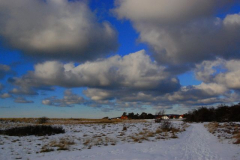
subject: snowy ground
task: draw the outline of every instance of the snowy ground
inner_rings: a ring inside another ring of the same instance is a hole
[[[223,160],[240,160],[240,145],[230,144],[225,141],[219,142],[218,138],[207,131],[203,124],[197,124],[193,123],[183,132],[175,135],[179,138],[171,139],[173,133],[163,133],[155,134],[160,124],[149,122],[146,123],[129,123],[107,124],[96,124],[74,125],[65,125],[66,133],[47,137],[37,137],[33,136],[21,137],[0,136],[0,159],[3,160],[13,159],[48,160],[57,159],[55,160],[72,159],[105,160],[109,159],[120,160],[148,160],[146,159],[157,160],[206,160],[210,159]],[[69,143],[68,150],[64,151],[63,150],[59,151],[57,149],[61,143]],[[53,149],[55,151],[39,153],[44,146],[47,148]],[[174,122],[176,127],[182,128],[182,122]],[[123,130],[125,126],[127,130]]]

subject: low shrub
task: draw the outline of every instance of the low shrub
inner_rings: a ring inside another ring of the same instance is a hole
[[[45,126],[40,125],[36,125],[36,126],[17,127],[9,129],[4,130],[0,130],[0,134],[11,136],[25,136],[34,135],[39,136],[52,135],[56,134],[65,133],[65,130],[61,127]]]
[[[126,125],[125,127],[124,125],[122,131],[126,131],[127,129]]]
[[[160,128],[164,131],[170,131],[171,130],[173,126],[171,122],[168,120],[163,120],[161,123],[161,124]]]

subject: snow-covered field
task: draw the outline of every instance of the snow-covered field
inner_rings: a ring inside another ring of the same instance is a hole
[[[176,128],[180,128],[183,132],[176,133],[159,131],[160,124],[157,123],[151,122],[131,123],[103,124],[90,124],[68,125],[63,125],[63,127],[66,131],[66,133],[57,135],[40,137],[32,136],[21,137],[0,135],[0,160],[6,160],[11,159],[50,160],[54,159],[59,160],[67,159],[80,160],[88,159],[89,160],[114,160],[145,160],[149,159],[154,160],[206,160],[210,159],[223,160],[240,160],[240,146],[235,144],[231,144],[226,141],[219,142],[218,138],[209,132],[207,130],[202,123],[192,123],[183,131],[186,126],[187,125],[180,121],[173,122]]]

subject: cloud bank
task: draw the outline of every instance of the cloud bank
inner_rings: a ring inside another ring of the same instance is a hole
[[[100,23],[84,1],[53,0],[20,0],[16,1],[12,0],[0,1],[0,25],[1,29],[0,34],[8,44],[12,47],[22,50],[24,54],[32,56],[37,56],[46,58],[74,60],[77,61],[91,60],[105,55],[116,50],[118,46],[116,31],[113,29],[109,23],[105,22]]]
[[[111,10],[118,19],[129,20],[139,34],[138,41],[145,43],[150,47],[150,52],[143,50],[123,56],[116,55],[106,58],[108,54],[116,50],[118,46],[117,41],[117,33],[108,22],[100,22],[84,1],[50,0],[41,1],[23,0],[13,1],[0,1],[0,36],[12,47],[22,50],[23,54],[35,57],[42,57],[46,60],[36,63],[33,70],[19,77],[8,78],[8,82],[14,86],[6,93],[0,93],[1,98],[14,97],[15,103],[34,103],[26,100],[25,96],[38,96],[40,90],[53,91],[58,87],[66,88],[63,98],[53,96],[42,99],[42,105],[65,107],[84,104],[91,107],[100,108],[104,111],[117,110],[123,110],[127,108],[142,109],[146,107],[172,109],[174,105],[189,108],[201,105],[213,105],[219,103],[239,102],[240,78],[240,13],[234,13],[223,16],[216,16],[219,12],[227,11],[230,6],[240,2],[233,0],[115,0],[115,8]],[[190,70],[201,83],[197,85],[181,86],[178,76]],[[6,65],[0,65],[0,80],[4,78],[12,69]],[[74,93],[70,89],[86,87],[80,96]],[[4,87],[0,85],[0,92]]]
[[[87,62],[76,66],[72,63],[65,64],[58,61],[49,61],[41,63],[35,65],[35,70],[20,78],[9,79],[9,82],[27,89],[31,86],[31,87],[40,86],[51,86],[74,87],[82,87],[99,88],[118,89],[122,89],[127,88],[133,90],[155,90],[160,93],[164,93],[173,91],[179,89],[180,86],[177,78],[170,75],[166,72],[164,67],[157,65],[157,63],[151,60],[149,56],[144,50],[134,53],[121,57],[117,55],[112,57],[91,62]],[[16,90],[14,91],[17,93],[20,91]]]
[[[240,33],[240,14],[230,14],[222,19],[214,16],[216,12],[233,4],[238,3],[237,1],[220,0],[180,0],[176,1],[172,0],[151,0],[147,1],[143,0],[124,0],[120,1],[116,1],[116,8],[113,10],[119,19],[127,19],[131,21],[134,27],[140,34],[139,40],[142,42],[147,43],[152,49],[155,58],[159,63],[168,65],[173,68],[176,64],[182,67],[187,66],[183,72],[194,66],[195,63],[199,63],[205,60],[213,60],[219,57],[226,59],[240,58],[240,48],[238,44],[240,43],[240,37],[238,36]]]

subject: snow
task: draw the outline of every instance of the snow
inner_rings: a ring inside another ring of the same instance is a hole
[[[240,160],[240,145],[230,144],[226,142],[219,142],[216,136],[208,132],[203,123],[191,123],[185,132],[179,133],[177,139],[156,139],[153,137],[148,137],[148,140],[140,143],[134,143],[131,139],[127,139],[130,135],[138,133],[140,130],[147,129],[151,131],[157,128],[160,125],[152,122],[148,122],[144,123],[108,124],[104,125],[100,124],[76,125],[65,125],[66,133],[47,137],[34,137],[36,136],[20,137],[0,136],[0,159],[4,160],[20,158],[23,159],[46,160],[74,160],[78,159],[85,160],[146,160],[190,160]],[[71,146],[69,151],[56,151],[37,154],[42,146],[54,140],[57,140],[64,137],[67,137],[74,140],[75,144]],[[93,145],[90,150],[82,144],[88,139],[93,139],[94,136],[101,135],[97,138],[106,137],[101,134],[105,134],[109,138],[107,146],[103,145],[95,146]],[[119,136],[119,133],[122,133],[123,126],[127,126],[127,131],[125,131],[123,136]],[[177,121],[173,123],[177,126],[181,125],[182,122]],[[115,144],[112,146],[113,140]],[[125,142],[121,140],[126,139]]]

